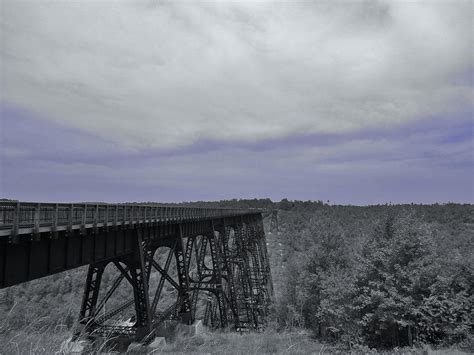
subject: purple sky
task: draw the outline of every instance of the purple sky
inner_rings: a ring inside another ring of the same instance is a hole
[[[341,204],[474,202],[473,78],[472,37],[469,1],[455,1],[449,6],[419,2],[335,2],[331,4],[248,2],[221,4],[212,2],[190,3],[117,2],[103,7],[101,3],[18,2],[3,1],[1,52],[0,197],[34,201],[177,201],[252,198],[329,200]]]
[[[340,203],[363,204],[383,202],[473,202],[473,135],[472,112],[468,110],[452,116],[449,124],[443,118],[431,117],[396,129],[364,131],[349,134],[292,136],[285,139],[248,144],[227,144],[223,142],[209,142],[197,143],[184,149],[164,151],[129,152],[114,144],[88,134],[52,123],[5,103],[2,107],[3,126],[2,161],[2,196],[24,200],[59,201],[171,201],[266,197],[276,200],[286,197],[293,199],[323,199]]]

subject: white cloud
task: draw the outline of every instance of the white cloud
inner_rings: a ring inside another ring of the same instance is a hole
[[[282,137],[298,133],[336,133],[376,127],[389,127],[432,114],[451,110],[469,102],[473,93],[469,82],[463,79],[472,64],[472,10],[470,1],[446,1],[392,2],[388,1],[318,2],[215,2],[109,1],[91,2],[69,1],[2,1],[1,29],[2,89],[3,100],[29,109],[62,124],[95,134],[106,140],[134,149],[173,148],[205,139],[245,141]]]

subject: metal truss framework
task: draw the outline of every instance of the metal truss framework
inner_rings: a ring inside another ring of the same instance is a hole
[[[190,325],[198,318],[203,318],[204,324],[211,327],[232,327],[238,331],[258,330],[263,327],[273,293],[273,289],[262,218],[260,212],[228,218],[220,218],[198,223],[178,223],[150,228],[137,225],[130,227],[133,252],[108,259],[90,263],[87,275],[82,304],[79,317],[79,327],[75,336],[91,335],[125,337],[144,342],[152,340],[157,328],[164,320],[177,320]],[[133,290],[133,296],[118,306],[108,307],[107,303],[125,279]],[[162,311],[157,311],[164,293],[165,285],[175,291],[176,299],[173,304]],[[119,273],[106,290],[102,290],[104,270],[109,265],[113,265]],[[135,309],[132,321],[125,324],[111,321],[133,305]],[[156,257],[158,248],[168,249],[166,259],[160,263]],[[154,271],[160,276],[157,285],[151,290],[150,278]]]

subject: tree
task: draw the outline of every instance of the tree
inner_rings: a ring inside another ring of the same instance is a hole
[[[435,257],[433,250],[431,232],[429,227],[409,214],[395,217],[390,215],[380,224],[366,244],[363,250],[360,270],[356,284],[355,310],[357,311],[364,337],[370,346],[389,347],[411,345],[423,326],[420,322],[420,308],[429,293],[428,285],[432,284],[436,276]]]
[[[311,259],[307,266],[307,291],[308,297],[304,306],[304,314],[307,327],[311,328],[318,337],[335,340],[339,340],[342,334],[351,334],[354,327],[349,310],[351,305],[353,278],[351,270],[352,261],[347,242],[346,236],[341,226],[334,223],[325,224],[318,221],[313,226],[310,233],[315,242],[315,246],[311,250]]]

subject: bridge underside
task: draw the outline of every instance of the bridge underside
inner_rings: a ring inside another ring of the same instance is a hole
[[[4,238],[0,243],[0,254],[2,261],[0,268],[0,288],[6,287],[89,264],[76,336],[89,335],[123,337],[137,341],[147,341],[153,339],[156,330],[163,321],[174,319],[190,325],[196,318],[202,318],[205,324],[214,327],[232,326],[239,331],[261,328],[263,324],[273,290],[261,213],[252,213],[244,215],[206,220],[112,226],[19,235],[13,239]],[[125,286],[130,287],[130,294],[120,302],[112,301],[120,288]],[[115,269],[115,277],[109,278],[111,269]]]

